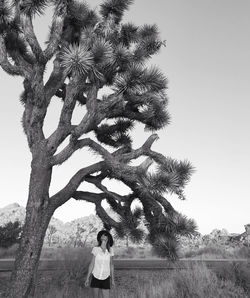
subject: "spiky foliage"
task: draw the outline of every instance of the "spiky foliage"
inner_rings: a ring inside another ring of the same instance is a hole
[[[120,35],[120,39],[123,45],[127,47],[129,47],[132,42],[135,42],[139,40],[137,32],[138,31],[138,27],[131,23],[126,23],[128,24],[123,24],[121,28]]]
[[[141,94],[148,92],[158,92],[162,91],[166,89],[167,81],[164,75],[155,67],[149,69],[142,67],[139,65],[134,64],[129,67],[126,72],[117,77],[114,83],[115,89],[118,93],[127,93],[136,95]]]
[[[82,76],[83,75],[87,73],[93,64],[93,57],[86,47],[74,45],[70,45],[68,48],[64,48],[64,49],[61,54],[61,64],[67,74],[73,74]]]
[[[23,0],[20,6],[20,11],[30,16],[35,16],[36,14],[40,15],[43,14],[43,13],[45,9],[48,5],[50,1],[48,0]]]
[[[9,1],[3,0],[0,3],[0,34],[4,32],[11,24],[13,20],[13,10]]]
[[[95,12],[91,9],[90,9],[88,4],[84,1],[72,1],[69,6],[68,18],[71,20],[71,24],[75,26],[79,26],[79,29],[84,27],[93,26],[95,25],[98,20],[98,17]]]
[[[143,220],[143,212],[141,208],[140,207],[136,207],[133,211],[131,211],[130,206],[124,206],[123,208],[122,215],[119,216],[119,223],[115,228],[115,232],[116,236],[120,238],[124,238],[126,237],[132,241],[134,243],[140,243],[144,240],[145,236],[145,234],[144,230],[140,226]],[[110,205],[113,210],[115,209],[110,200],[108,200],[108,201]],[[116,212],[120,212],[117,209]]]
[[[129,136],[127,132],[133,128],[133,123],[132,121],[119,119],[114,123],[116,124],[103,124],[98,127],[95,131],[96,136],[99,141],[104,144],[111,146],[115,148],[119,148],[121,146],[131,146],[132,142],[132,140]]]
[[[96,39],[93,43],[91,50],[93,57],[94,63],[95,65],[100,64],[98,65],[108,64],[111,62],[113,51],[112,46],[109,42],[102,38],[98,39]]]
[[[133,0],[107,0],[99,7],[101,7],[100,11],[101,15],[105,18],[107,18],[111,15],[113,15],[117,23],[118,22],[121,20],[125,10],[128,10],[129,6],[133,3]]]

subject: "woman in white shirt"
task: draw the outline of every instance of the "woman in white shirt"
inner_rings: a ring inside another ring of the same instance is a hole
[[[90,286],[93,290],[93,298],[99,298],[99,292],[101,292],[104,298],[110,298],[110,292],[111,284],[114,285],[114,273],[113,258],[114,254],[112,246],[113,246],[113,239],[110,233],[105,230],[101,230],[97,235],[98,246],[94,247],[91,252],[93,256],[92,257],[89,267],[87,277],[85,282],[85,286]],[[91,276],[91,282],[89,281]]]

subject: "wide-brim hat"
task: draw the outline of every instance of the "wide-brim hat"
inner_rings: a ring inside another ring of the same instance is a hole
[[[106,230],[102,230],[98,232],[97,237],[97,241],[99,242],[101,241],[101,237],[102,235],[106,235],[109,239],[109,243],[111,248],[113,245],[113,238],[111,234]]]

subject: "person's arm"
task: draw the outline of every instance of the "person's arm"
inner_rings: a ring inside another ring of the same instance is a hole
[[[114,269],[113,256],[111,256],[110,259],[110,269],[111,283],[114,287],[115,284],[114,275]]]
[[[90,276],[94,268],[95,258],[95,257],[93,254],[91,261],[89,265],[88,271],[85,283],[85,286],[89,286],[89,282]]]

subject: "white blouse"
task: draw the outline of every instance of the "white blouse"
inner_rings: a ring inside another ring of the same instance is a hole
[[[114,248],[110,247],[110,252],[108,252],[107,248],[105,252],[104,253],[101,247],[94,247],[91,252],[95,257],[95,261],[94,266],[92,273],[96,279],[104,280],[110,276],[110,257],[115,255],[114,254],[113,249]]]

